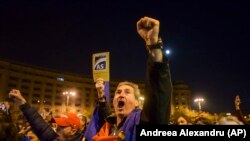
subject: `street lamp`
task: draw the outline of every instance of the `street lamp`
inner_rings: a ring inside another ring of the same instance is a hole
[[[46,103],[45,99],[44,101],[38,100],[37,99],[37,103],[40,103],[42,106],[42,103]]]
[[[70,95],[71,96],[75,96],[76,93],[73,91],[64,91],[63,94],[64,95],[66,96],[66,112],[68,112],[69,100]]]
[[[204,101],[204,99],[202,98],[198,98],[194,99],[194,102],[198,104],[199,110],[200,113],[201,111],[201,103],[205,102]]]

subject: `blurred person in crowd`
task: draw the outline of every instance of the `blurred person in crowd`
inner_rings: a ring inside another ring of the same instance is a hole
[[[194,125],[213,125],[214,124],[213,121],[212,121],[205,117],[201,116],[200,116],[196,118],[194,122]]]
[[[84,134],[81,132],[80,127],[80,121],[79,117],[75,114],[73,113],[69,113],[57,118],[52,118],[52,121],[56,123],[57,124],[56,133],[54,130],[49,124],[49,123],[44,120],[42,116],[38,113],[36,109],[32,107],[27,103],[25,98],[22,96],[20,91],[16,89],[12,89],[9,94],[9,95],[15,102],[15,103],[19,105],[20,109],[28,122],[29,122],[30,125],[32,130],[37,136],[41,141],[52,141],[56,140],[65,141],[63,140],[72,141],[81,141],[83,137]]]
[[[191,122],[190,122],[188,117],[184,115],[180,115],[180,117],[179,115],[174,124],[181,125],[191,125]]]
[[[170,120],[169,125],[188,125],[192,124],[190,119],[187,115],[183,113],[176,112],[172,115],[171,116]]]
[[[18,129],[14,123],[12,119],[11,108],[11,100],[7,98],[2,103],[1,101],[0,118],[0,140],[3,141],[16,141],[21,139],[18,135]]]
[[[26,126],[22,127],[22,128],[19,133],[20,137],[21,137],[21,141],[39,141],[38,137],[35,135],[31,129],[30,125],[28,123]]]
[[[83,115],[78,115],[78,116],[80,119],[81,126],[80,129],[83,135],[85,132],[87,127],[88,121],[87,117]],[[85,141],[85,137],[83,137],[82,141]]]
[[[244,115],[241,110],[240,106],[241,102],[239,94],[238,96],[237,94],[234,101],[235,107],[235,116],[246,125],[250,125],[250,124],[244,117]]]
[[[26,136],[27,132],[31,129],[30,124],[29,126],[28,122],[25,122],[21,124],[20,123],[18,135],[20,136],[21,140],[22,141],[29,141],[28,137]]]
[[[36,136],[34,132],[30,129],[29,129],[26,134],[26,136],[28,140],[29,141],[39,141],[38,137]]]
[[[239,120],[236,116],[230,115],[226,115],[224,116],[223,116],[218,120],[217,125],[244,125],[244,123]]]
[[[79,118],[80,118],[81,126],[81,131],[84,133],[86,129],[88,122],[88,120],[86,116],[82,115],[80,115]]]
[[[93,140],[95,141],[108,140],[113,141],[122,140],[131,141],[135,141],[136,133],[136,125],[145,123],[162,124],[168,124],[170,115],[170,103],[172,91],[172,84],[170,74],[169,63],[167,59],[162,50],[163,45],[159,35],[160,22],[158,20],[148,17],[142,17],[137,23],[137,31],[139,35],[143,38],[146,44],[146,48],[148,52],[148,58],[146,74],[145,93],[145,99],[144,104],[142,109],[139,108],[139,104],[140,90],[137,84],[128,81],[120,82],[117,87],[115,93],[113,100],[114,114],[111,116],[105,116],[111,113],[110,106],[107,102],[104,93],[104,85],[100,83],[102,86],[98,87],[97,85],[98,97],[98,102],[97,109],[95,109],[92,117],[85,133],[86,140],[89,141]]]

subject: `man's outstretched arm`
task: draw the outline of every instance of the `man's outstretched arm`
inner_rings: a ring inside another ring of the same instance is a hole
[[[145,17],[140,19],[137,23],[137,31],[139,35],[143,38],[146,44],[146,48],[148,51],[148,58],[146,74],[145,89],[145,102],[143,108],[143,112],[142,116],[141,121],[145,122],[164,124],[168,124],[170,113],[172,89],[172,85],[169,66],[169,63],[167,59],[164,55],[162,49],[162,42],[159,37],[160,23],[158,20],[148,17]]]

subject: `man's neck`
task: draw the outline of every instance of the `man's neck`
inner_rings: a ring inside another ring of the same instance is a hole
[[[125,117],[124,115],[119,115],[117,116],[117,120],[116,124],[117,126],[122,122]]]

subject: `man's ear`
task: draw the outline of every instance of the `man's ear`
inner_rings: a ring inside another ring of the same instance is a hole
[[[136,100],[135,105],[137,107],[139,107],[139,100]]]

